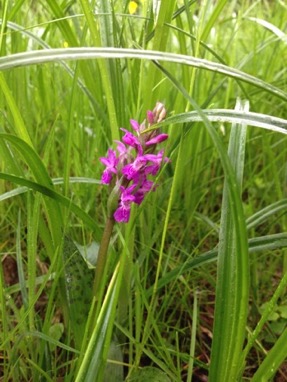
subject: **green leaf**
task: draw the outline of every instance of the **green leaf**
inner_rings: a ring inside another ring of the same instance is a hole
[[[97,242],[93,241],[90,245],[86,246],[81,246],[80,244],[76,243],[75,243],[83,258],[88,265],[89,268],[95,268],[98,256],[99,249],[99,245]]]
[[[285,319],[287,319],[287,306],[285,305],[278,307],[277,311],[279,312],[281,317]]]
[[[56,341],[59,341],[61,338],[64,332],[64,327],[63,323],[59,323],[61,322],[53,324],[49,329],[49,331],[48,333],[50,337]],[[50,343],[50,347],[51,351],[55,350],[57,346],[55,343]]]
[[[107,363],[104,374],[104,378],[103,381],[106,382],[123,382],[124,380],[123,356],[121,348],[116,340],[113,340],[110,345],[108,356],[108,359],[113,361]]]

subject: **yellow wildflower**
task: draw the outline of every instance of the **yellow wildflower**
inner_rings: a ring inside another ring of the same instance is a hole
[[[138,6],[138,4],[134,1],[130,1],[128,7],[129,13],[132,15],[136,13]]]

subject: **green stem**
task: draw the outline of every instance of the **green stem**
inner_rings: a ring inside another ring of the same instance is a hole
[[[106,222],[105,228],[103,234],[99,250],[98,255],[96,266],[95,273],[93,288],[93,294],[97,301],[99,294],[99,288],[104,274],[107,257],[108,248],[110,241],[115,221],[114,221],[113,217],[109,217]]]

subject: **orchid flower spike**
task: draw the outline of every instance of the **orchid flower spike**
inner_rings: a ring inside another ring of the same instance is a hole
[[[106,167],[102,174],[101,183],[113,187],[110,195],[109,206],[113,206],[109,212],[115,221],[126,223],[130,220],[131,203],[141,204],[146,194],[150,191],[154,191],[156,187],[153,181],[149,177],[156,176],[164,162],[170,161],[164,154],[163,150],[158,151],[156,146],[160,143],[168,139],[168,135],[160,132],[157,128],[147,131],[151,126],[162,121],[166,115],[166,109],[162,103],[158,102],[152,111],[147,111],[146,118],[140,125],[138,121],[131,119],[130,123],[133,131],[121,128],[124,133],[121,141],[116,141],[117,145],[117,151],[109,148],[107,156],[99,159]]]

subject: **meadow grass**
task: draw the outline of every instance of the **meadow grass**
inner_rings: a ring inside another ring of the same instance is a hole
[[[287,99],[287,36],[286,31],[287,7],[284,1],[187,1],[104,1],[47,1],[1,0],[0,56],[0,255],[0,377],[1,381],[250,381],[287,381],[287,301],[286,297],[287,273],[286,165]],[[99,160],[122,134],[120,127],[130,128],[130,118],[142,122],[158,101],[165,105],[168,117],[157,126],[170,135],[168,140],[161,144],[170,160],[160,171],[155,192],[149,193],[142,204],[133,208],[129,223],[114,225],[104,270],[97,277],[95,299],[93,295],[94,266],[108,216],[108,188],[100,183],[103,167]]]

